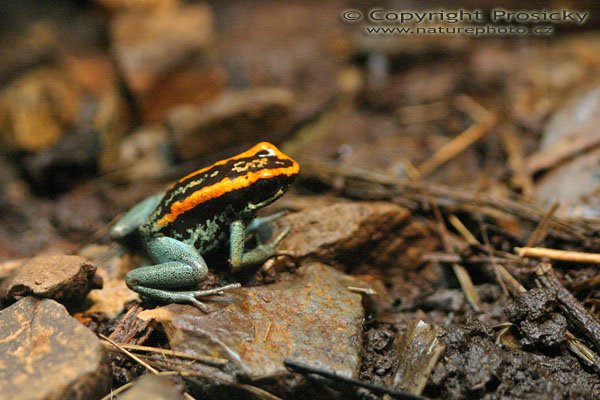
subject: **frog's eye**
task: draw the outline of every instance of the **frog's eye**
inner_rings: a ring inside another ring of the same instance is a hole
[[[256,188],[259,193],[269,194],[270,193],[276,191],[277,187],[277,183],[275,180],[269,179],[263,179],[256,182]]]

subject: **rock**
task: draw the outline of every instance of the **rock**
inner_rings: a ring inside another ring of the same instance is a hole
[[[188,160],[203,155],[222,150],[232,146],[242,146],[250,145],[263,140],[270,140],[270,134],[283,126],[292,110],[294,103],[294,96],[290,91],[280,88],[255,88],[246,90],[226,92],[209,104],[203,107],[184,105],[172,109],[167,116],[166,123],[172,134],[177,153],[181,159]]]
[[[83,299],[91,289],[102,287],[102,279],[95,275],[96,267],[87,260],[78,256],[61,255],[59,256],[41,256],[26,260],[6,284],[6,297],[13,300],[30,295],[54,299],[58,301],[71,301]]]
[[[418,302],[417,306],[426,310],[442,310],[448,312],[459,312],[465,304],[465,296],[463,292],[457,289],[440,289]]]
[[[434,324],[428,324],[422,321],[413,320],[408,323],[407,329],[403,334],[401,340],[397,340],[397,355],[399,360],[399,364],[396,370],[394,378],[394,386],[415,395],[421,395],[426,384],[435,365],[444,351],[445,346],[439,337],[445,332],[442,328]]]
[[[106,279],[104,282],[103,288],[99,290],[92,290],[87,298],[94,303],[90,308],[86,310],[86,314],[91,314],[100,313],[105,315],[109,318],[116,318],[123,310],[126,303],[133,301],[139,300],[138,294],[127,287],[124,279]]]
[[[40,300],[28,297],[5,309],[0,312],[0,375],[1,399],[53,400],[70,399],[90,399],[99,398],[110,389],[110,368],[107,355],[103,346],[93,333],[68,315],[64,307],[52,300],[46,299]]]
[[[210,51],[213,39],[213,16],[211,8],[204,4],[187,5],[164,7],[148,11],[132,10],[117,14],[113,19],[111,25],[111,37],[117,63],[123,73],[125,81],[139,102],[143,118],[150,122],[160,122],[167,108],[180,103],[192,103],[201,104],[214,97],[224,83],[224,74],[210,60]]]
[[[96,3],[109,10],[114,12],[131,10],[142,11],[154,11],[168,8],[176,6],[180,4],[181,0],[96,0]]]
[[[536,200],[545,207],[549,207],[554,201],[559,201],[561,205],[560,211],[575,216],[600,217],[600,177],[596,172],[600,167],[600,131],[596,128],[600,123],[600,87],[597,87],[578,97],[567,106],[553,115],[548,123],[540,146],[540,150],[528,158],[528,167],[531,172],[538,172],[548,169],[548,171],[536,184],[534,196]]]
[[[300,268],[294,281],[256,287],[243,288],[235,292],[227,292],[233,299],[229,305],[209,303],[211,307],[219,307],[216,311],[205,315],[192,306],[172,305],[141,313],[140,318],[156,317],[163,325],[168,336],[172,349],[198,355],[211,355],[229,359],[235,364],[239,376],[252,380],[254,385],[260,385],[260,381],[276,386],[274,392],[279,394],[292,392],[298,383],[291,380],[292,376],[282,363],[283,359],[288,358],[316,365],[349,377],[357,377],[361,356],[363,311],[361,295],[348,291],[347,286],[357,285],[354,279],[321,263],[311,263]]]
[[[123,277],[134,266],[139,266],[139,260],[137,256],[117,250],[115,244],[103,245],[92,244],[84,247],[78,251],[78,255],[85,257],[98,265],[97,274],[101,276],[104,283],[101,289],[92,290],[86,298],[94,304],[86,310],[86,314],[90,315],[97,314],[102,314],[108,318],[115,318],[124,310],[126,303],[140,299],[137,293],[128,288]]]
[[[82,93],[62,71],[45,68],[40,68],[27,73],[13,82],[0,93],[0,138],[4,148],[16,151],[29,151],[33,152],[49,148],[56,143],[63,135],[65,130],[74,124],[77,117],[77,107],[81,99]]]
[[[74,182],[96,174],[97,170],[97,161],[102,149],[98,132],[92,129],[71,130],[61,137],[57,143],[49,148],[24,156],[22,163],[30,184],[39,192],[52,194],[68,190],[72,187]]]
[[[137,380],[132,388],[126,391],[123,395],[119,396],[119,400],[146,400],[150,399],[157,400],[183,400],[184,398],[181,391],[173,381],[166,377],[149,374],[147,374]]]
[[[4,37],[4,44],[0,49],[0,81],[1,84],[5,84],[21,72],[35,66],[50,62],[56,57],[58,40],[57,34],[58,28],[57,24],[52,21],[39,19],[24,26],[22,19],[17,22],[16,19],[11,23],[21,29],[12,29],[8,26],[3,27]],[[2,15],[7,15],[8,10],[4,7]]]
[[[410,211],[392,203],[378,202],[340,202],[331,206],[307,209],[297,213],[286,215],[275,222],[277,232],[289,227],[290,231],[278,246],[279,251],[291,253],[296,260],[318,260],[328,263],[340,264],[349,269],[365,264],[381,265],[390,268],[395,266],[410,269],[420,265],[420,258],[422,254],[437,245],[430,237],[427,230],[423,225],[411,220]]]
[[[165,172],[169,167],[173,158],[167,131],[161,126],[157,125],[155,126],[143,126],[129,135],[121,142],[116,163],[115,174],[119,174],[124,179],[130,181],[152,178],[159,178],[164,176]]]

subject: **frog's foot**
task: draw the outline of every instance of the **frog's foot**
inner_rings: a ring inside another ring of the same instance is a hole
[[[197,298],[214,295],[222,295],[225,290],[239,288],[242,284],[237,283],[211,289],[192,291],[173,291],[161,289],[157,289],[139,286],[134,289],[143,296],[164,302],[171,303],[176,303],[191,304],[199,308],[204,312],[208,311],[208,307]]]

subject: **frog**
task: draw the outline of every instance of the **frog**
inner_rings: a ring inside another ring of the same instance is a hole
[[[248,235],[257,231],[262,225],[280,217],[280,213],[260,218],[256,217],[258,211],[281,197],[293,184],[300,171],[299,163],[269,142],[262,142],[241,153],[219,161],[190,173],[175,182],[165,191],[146,198],[137,204],[115,223],[110,232],[110,238],[120,243],[135,233],[152,264],[135,268],[127,273],[125,280],[128,287],[145,298],[164,303],[189,303],[206,311],[206,305],[199,299],[214,294],[222,294],[224,290],[240,286],[236,284],[205,290],[190,290],[204,281],[209,273],[209,268],[203,256],[229,246],[229,269],[234,273],[252,265],[258,265],[277,255],[276,246],[289,231],[285,229],[270,243],[258,242],[254,248],[247,250],[245,244]]]

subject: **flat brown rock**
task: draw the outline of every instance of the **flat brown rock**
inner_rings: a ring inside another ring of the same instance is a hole
[[[110,369],[105,349],[94,334],[70,316],[63,306],[50,299],[37,300],[31,297],[27,297],[0,312],[0,389],[0,399],[44,400],[87,399],[99,398],[110,389]]]
[[[190,5],[175,5],[147,12],[131,9],[116,15],[111,24],[111,37],[117,63],[122,70],[126,82],[139,102],[143,116],[146,121],[159,122],[168,108],[176,104],[185,103],[201,104],[214,96],[223,84],[223,74],[218,67],[210,62],[210,50],[214,36],[212,8],[205,4],[192,4]]]
[[[166,122],[173,136],[178,155],[185,160],[190,159],[233,146],[249,146],[264,140],[273,140],[267,135],[281,128],[290,114],[294,105],[294,94],[288,90],[281,88],[255,88],[246,90],[225,92],[208,105],[201,107],[190,105],[184,105],[176,107],[169,111]]]
[[[149,374],[147,374],[137,380],[132,388],[119,397],[120,400],[183,400],[184,398],[181,392],[173,381],[164,376],[160,376]]]
[[[102,287],[102,279],[95,275],[97,267],[83,257],[67,255],[58,256],[40,256],[24,261],[5,285],[7,298],[13,300],[29,295],[50,298],[60,301],[70,301],[84,298],[91,289]]]
[[[411,218],[409,210],[392,203],[384,202],[341,202],[329,206],[305,209],[281,218],[275,222],[277,233],[289,226],[290,230],[278,246],[278,250],[289,253],[297,260],[318,260],[326,263],[341,264],[349,268],[368,263],[389,267],[398,266],[405,268],[412,268],[419,262],[421,253],[435,246],[426,227]]]
[[[256,287],[243,288],[237,291],[228,292],[228,296],[233,297],[232,303],[225,306],[214,303],[205,303],[218,310],[205,315],[192,306],[172,305],[140,314],[141,318],[152,316],[160,320],[165,328],[173,349],[191,354],[216,356],[230,359],[241,374],[254,381],[264,379],[268,381],[276,380],[277,394],[291,389],[286,382],[292,375],[283,365],[283,359],[288,358],[317,365],[349,377],[357,377],[361,357],[362,329],[364,314],[361,295],[350,291],[346,287],[359,285],[353,278],[321,263],[312,263],[300,268],[294,281]]]

